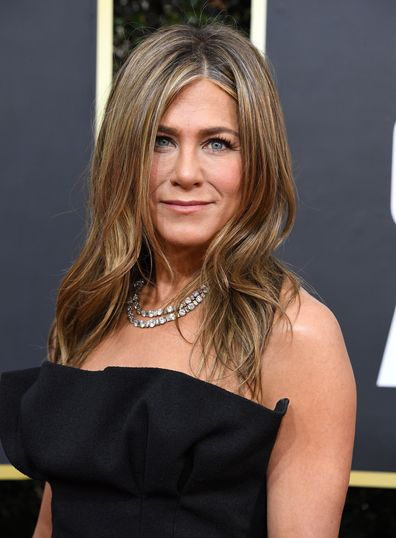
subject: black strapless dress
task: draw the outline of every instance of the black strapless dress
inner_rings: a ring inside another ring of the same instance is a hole
[[[267,535],[266,494],[266,473],[268,461],[281,422],[290,401],[286,398],[280,399],[273,410],[210,383],[175,370],[153,367],[108,367],[100,371],[89,371],[74,367],[61,365],[45,360],[37,367],[2,372],[0,379],[0,438],[9,461],[21,472],[34,479],[48,481],[52,489],[52,538],[263,538]]]

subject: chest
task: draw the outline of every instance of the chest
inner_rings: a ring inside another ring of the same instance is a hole
[[[122,316],[117,328],[112,334],[104,338],[100,344],[90,352],[85,361],[83,368],[91,370],[102,369],[109,365],[120,366],[158,367],[180,371],[193,376],[192,367],[195,372],[199,363],[201,348],[198,342],[194,347],[197,338],[200,320],[199,312],[193,311],[183,318],[179,318],[181,335],[174,320],[170,322],[151,328],[139,328],[132,325],[129,321],[126,314]]]

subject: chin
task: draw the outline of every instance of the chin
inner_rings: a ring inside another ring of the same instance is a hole
[[[204,236],[202,235],[190,234],[182,232],[176,235],[165,234],[161,234],[161,237],[165,244],[173,245],[173,246],[181,248],[205,248],[209,245],[213,235],[209,236],[205,234]]]

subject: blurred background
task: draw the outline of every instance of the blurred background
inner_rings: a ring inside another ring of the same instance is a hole
[[[87,167],[112,76],[116,73],[139,39],[164,24],[218,20],[241,29],[266,56],[271,64],[284,111],[299,201],[299,211],[294,231],[277,254],[317,290],[319,298],[332,309],[341,324],[358,385],[358,411],[356,439],[350,484],[339,536],[347,538],[373,537],[390,538],[396,536],[396,434],[393,415],[396,403],[396,253],[395,249],[396,191],[396,169],[392,153],[396,112],[396,3],[392,0],[357,0],[325,2],[310,0],[95,0],[39,0],[11,2],[0,5],[0,63],[3,75],[0,84],[1,189],[0,208],[3,276],[0,289],[3,302],[1,317],[3,348],[0,371],[39,365],[46,355],[46,337],[53,315],[57,285],[75,258],[84,240]],[[0,537],[31,537],[36,522],[44,484],[22,476],[0,451]]]

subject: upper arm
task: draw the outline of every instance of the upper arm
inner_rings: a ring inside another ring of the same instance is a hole
[[[43,494],[38,518],[34,532],[32,538],[50,538],[52,534],[52,527],[51,504],[52,494],[50,486],[48,482],[45,482]]]
[[[339,527],[349,482],[355,432],[356,412],[356,384],[342,333],[336,317],[327,307],[303,290],[301,308],[296,318],[292,338],[275,331],[268,355],[264,392],[272,395],[273,400],[279,397],[288,397],[290,402],[287,412],[283,418],[270,459],[267,472],[267,510],[268,534],[270,538],[308,538],[312,537],[335,538],[339,536]]]

